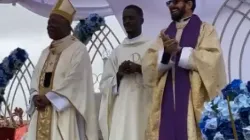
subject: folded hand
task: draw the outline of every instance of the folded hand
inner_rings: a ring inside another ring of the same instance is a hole
[[[120,66],[119,67],[118,72],[120,75],[124,75],[128,74],[129,70],[129,61],[125,60],[127,61],[122,62]]]
[[[123,62],[119,67],[119,73],[124,74],[122,75],[130,74],[138,72],[140,72],[140,67],[141,69],[140,65],[133,62],[129,60],[127,60]]]
[[[33,99],[35,106],[38,110],[42,110],[47,106],[51,104],[50,102],[45,95],[35,95],[33,98]]]

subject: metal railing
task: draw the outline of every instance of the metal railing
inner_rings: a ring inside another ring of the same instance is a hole
[[[244,22],[246,21],[250,21],[250,1],[248,0],[226,0],[221,7],[218,12],[213,22],[213,23],[216,27],[217,22],[219,22],[220,16],[221,15],[224,13],[224,10],[229,10],[230,12],[229,16],[224,20],[226,20],[224,26],[223,24],[222,30],[220,36],[220,41],[222,42],[224,38],[225,40],[226,31],[228,30],[232,30],[234,31],[232,37],[230,41],[229,50],[227,59],[228,75],[228,80],[231,81],[232,79],[232,59],[234,59],[233,55],[232,55],[234,43],[236,42],[236,35],[238,35],[240,31],[240,27],[242,27]],[[237,46],[237,49],[240,49],[240,57],[238,61],[239,63],[239,67],[238,78],[242,79],[243,75],[242,73],[243,61],[243,57],[246,47],[249,38],[250,32],[250,26],[249,26],[246,28],[243,29],[248,31],[246,35],[244,37],[241,33],[241,37],[242,35],[244,39],[242,46]],[[241,18],[235,28],[233,30],[229,25],[230,23],[235,22],[233,18],[235,15],[239,15],[242,17]],[[244,10],[241,9],[245,8],[244,9]]]

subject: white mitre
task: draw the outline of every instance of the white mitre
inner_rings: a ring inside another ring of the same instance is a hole
[[[52,14],[57,14],[62,16],[66,19],[67,19],[71,24],[74,18],[74,14],[75,16],[76,11],[71,2],[69,1],[71,0],[58,0],[56,4],[51,13]]]

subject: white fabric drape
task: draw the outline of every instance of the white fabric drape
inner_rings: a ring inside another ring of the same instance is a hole
[[[86,17],[91,13],[96,13],[102,16],[106,16],[113,15],[112,9],[110,8],[108,2],[107,4],[106,0],[71,0],[72,3],[75,7],[77,11],[75,18],[75,20],[77,20],[82,19]],[[0,0],[0,4],[15,4],[15,3],[19,4],[32,12],[44,17],[48,17],[53,7],[57,0]]]
[[[169,12],[168,8],[166,5],[166,1],[168,0],[154,0],[156,1],[148,0],[107,0],[114,13],[114,14],[117,18],[120,24],[122,25],[122,12],[124,8],[128,5],[133,4],[140,6],[143,9],[144,13],[145,22],[143,27],[144,27],[143,31],[145,35],[148,35],[148,37],[156,37],[159,33],[161,29],[166,28],[171,21],[172,21]],[[220,7],[221,7],[225,0],[196,0],[197,5],[196,8],[195,13],[199,15],[203,20],[210,22],[213,20]]]
[[[168,9],[166,5],[166,0],[154,0],[156,1],[148,0],[71,0],[77,11],[75,19],[76,20],[84,18],[91,13],[97,13],[102,16],[115,15],[119,22],[122,28],[122,12],[124,8],[128,5],[133,4],[140,6],[143,10],[145,19],[144,28],[144,34],[149,37],[156,37],[162,28],[164,28],[171,22],[171,18]],[[51,9],[57,0],[0,0],[0,3],[17,3],[21,5],[27,9],[41,16],[48,17]],[[225,0],[197,0],[197,7],[195,13],[199,15],[202,19],[211,23],[219,9]]]

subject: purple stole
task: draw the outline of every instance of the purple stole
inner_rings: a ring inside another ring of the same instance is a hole
[[[159,136],[159,140],[188,140],[187,127],[187,119],[189,95],[191,86],[189,76],[189,70],[181,68],[178,65],[179,60],[181,52],[177,54],[175,61],[176,61],[175,70],[175,109],[174,111],[173,90],[172,72],[173,71],[169,70],[164,91],[162,100],[161,113],[160,127]],[[193,15],[183,31],[180,42],[180,47],[190,47],[195,48],[200,34],[200,30],[202,23],[201,19],[197,15]],[[175,22],[172,22],[167,29],[165,33],[171,38],[175,38],[177,30]],[[164,54],[162,59],[162,63],[168,62],[171,56],[165,53]]]

